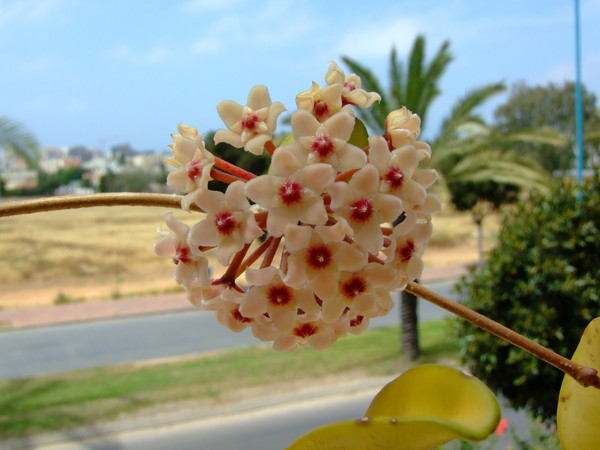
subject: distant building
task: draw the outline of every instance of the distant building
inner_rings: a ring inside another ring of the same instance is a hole
[[[136,153],[129,143],[126,143],[117,145],[111,147],[111,157],[115,160],[120,162],[122,161],[126,161],[133,157]]]
[[[14,170],[12,171],[4,171],[0,173],[0,178],[3,182],[5,190],[9,190],[32,189],[37,187],[38,179],[38,175],[36,171],[28,170]]]

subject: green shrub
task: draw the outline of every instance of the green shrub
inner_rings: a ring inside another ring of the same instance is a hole
[[[548,196],[533,195],[528,201],[519,203],[504,219],[497,246],[488,256],[487,265],[458,282],[458,289],[468,306],[530,338],[566,357],[571,357],[588,322],[600,314],[600,292],[597,284],[600,277],[598,258],[600,254],[600,175],[598,172],[587,181],[580,192],[573,182],[564,181]],[[558,370],[519,349],[500,340],[464,321],[456,321],[455,329],[461,343],[461,356],[475,375],[485,380],[492,389],[506,397],[514,407],[526,407],[535,415],[551,418],[555,415],[558,395],[563,376]]]

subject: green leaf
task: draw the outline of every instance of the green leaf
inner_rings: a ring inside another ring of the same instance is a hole
[[[279,146],[280,147],[291,143],[294,142],[294,137],[293,133],[290,133],[281,143]]]
[[[475,440],[483,440],[495,430],[500,419],[500,409],[494,394],[479,380],[459,370],[450,367],[432,364],[415,367],[409,370],[384,387],[376,396],[367,411],[365,418],[338,422],[318,428],[301,437],[290,446],[290,450],[315,449],[386,449],[423,450],[438,446],[457,438]]]
[[[592,387],[584,387],[568,375],[565,375],[560,392],[557,413],[557,425],[560,442],[566,450],[579,449],[583,450],[600,448],[600,435],[598,428],[600,421],[600,390]],[[585,329],[580,342],[573,356],[572,360],[577,363],[600,371],[600,318],[595,318]]]
[[[347,141],[351,144],[362,149],[366,148],[369,144],[368,141],[369,135],[365,125],[359,118],[356,118],[355,125],[349,140]]]

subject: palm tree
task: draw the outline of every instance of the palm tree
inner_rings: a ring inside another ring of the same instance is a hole
[[[417,36],[411,50],[406,68],[398,58],[396,49],[392,48],[390,55],[389,82],[389,90],[386,91],[371,70],[348,57],[342,57],[343,62],[355,73],[361,77],[364,89],[380,93],[382,97],[381,102],[375,104],[370,108],[359,112],[361,118],[370,129],[375,133],[383,134],[383,129],[386,117],[392,111],[404,106],[420,116],[423,127],[426,122],[427,112],[432,102],[441,92],[439,85],[439,80],[453,58],[449,50],[450,44],[447,40],[441,45],[433,59],[429,63],[425,63],[425,36]],[[418,333],[417,296],[402,290],[401,297],[401,346],[404,353],[413,360],[417,358],[421,352],[419,344]]]
[[[496,183],[503,186],[532,187],[545,187],[547,177],[539,166],[516,155],[510,151],[510,142],[516,140],[528,140],[545,139],[549,142],[557,140],[556,133],[532,130],[507,136],[500,136],[474,111],[486,101],[505,90],[505,84],[500,82],[487,85],[469,92],[457,102],[443,122],[439,131],[432,143],[433,153],[431,164],[440,174],[441,184],[449,190],[452,200],[460,199],[460,190],[467,182],[479,188],[478,195],[471,207],[472,211],[485,200],[481,183]],[[382,101],[369,109],[359,111],[360,117],[374,133],[383,133],[384,122],[389,112],[404,106],[421,117],[422,127],[426,124],[427,112],[432,102],[440,93],[439,80],[452,59],[447,41],[442,44],[431,62],[425,63],[425,38],[419,35],[413,45],[406,68],[398,60],[396,50],[392,49],[390,56],[389,87],[386,92],[372,71],[348,57],[342,57],[343,62],[362,79],[364,89],[382,93]],[[401,297],[401,341],[404,354],[415,360],[420,354],[417,326],[417,297],[403,290]]]
[[[39,145],[34,135],[17,122],[7,117],[0,117],[0,148],[17,158],[22,159],[29,168],[34,169],[38,168],[39,152]]]

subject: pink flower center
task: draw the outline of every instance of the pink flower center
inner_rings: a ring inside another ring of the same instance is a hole
[[[362,315],[359,315],[355,318],[350,320],[350,325],[351,327],[360,325],[363,322],[364,318]]]
[[[182,246],[179,245],[176,250],[176,254],[173,258],[172,260],[174,264],[179,264],[180,262],[184,264],[189,264],[193,261],[190,255],[190,250],[188,247]]]
[[[225,211],[226,212],[221,212],[216,215],[214,220],[215,226],[218,232],[224,235],[228,235],[232,233],[236,228],[237,224],[231,212]]]
[[[350,204],[350,216],[354,221],[361,222],[366,222],[372,217],[373,213],[373,207],[370,201],[366,198],[361,198],[357,200]]]
[[[309,323],[305,323],[300,326],[293,329],[293,334],[298,337],[301,338],[305,338],[313,335],[317,333],[318,331],[318,326],[314,324]]]
[[[320,159],[325,159],[331,155],[334,151],[334,144],[331,138],[327,136],[320,135],[315,137],[312,142],[311,146],[311,150],[319,155]]]
[[[356,85],[355,87],[354,83],[349,82],[345,82],[344,84],[344,88],[348,89],[348,91],[352,91],[356,89]]]
[[[352,299],[361,294],[365,292],[367,287],[367,283],[365,279],[358,276],[354,276],[342,284],[341,289],[343,295],[348,298]]]
[[[279,196],[284,204],[288,206],[300,202],[302,198],[302,187],[298,183],[293,180],[286,180],[280,185],[279,192]]]
[[[246,323],[252,322],[252,319],[244,316],[240,313],[238,308],[236,308],[230,312],[232,316],[237,322]]]
[[[404,182],[404,175],[402,171],[398,167],[394,166],[390,166],[389,169],[384,178],[390,185],[393,190],[399,189],[403,186]]]
[[[320,270],[328,266],[332,260],[332,254],[330,249],[324,244],[308,248],[307,257],[307,263],[312,267]]]
[[[317,100],[314,102],[313,109],[313,115],[320,121],[328,115],[329,109],[327,103],[322,100]]]
[[[282,306],[286,305],[291,302],[292,296],[288,287],[284,285],[279,285],[275,286],[271,286],[267,293],[267,298],[270,303],[276,306]]]
[[[201,161],[197,160],[193,160],[188,163],[187,168],[187,175],[190,180],[195,181],[196,178],[201,175],[202,171],[202,168]]]
[[[404,246],[398,248],[396,251],[398,257],[403,263],[407,262],[411,259],[415,252],[415,246],[414,241],[410,240],[407,240]]]
[[[261,121],[260,120],[259,116],[255,113],[251,112],[253,113],[248,113],[243,116],[241,123],[242,129],[252,131],[256,129],[257,125],[257,123]]]

